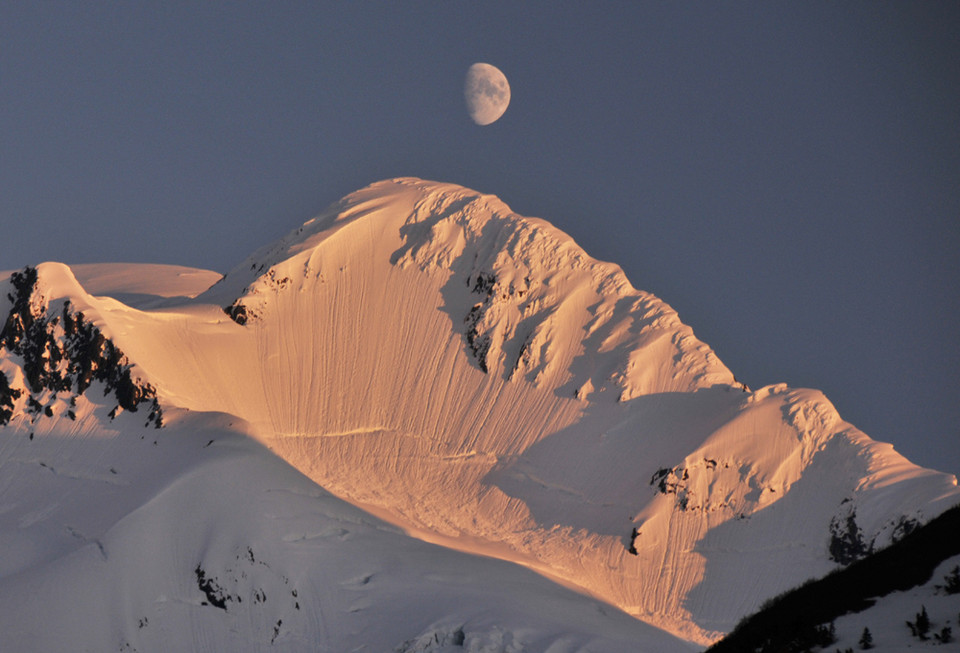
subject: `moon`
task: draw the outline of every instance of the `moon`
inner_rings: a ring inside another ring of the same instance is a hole
[[[495,66],[485,63],[475,63],[468,69],[464,86],[464,96],[467,108],[471,118],[477,125],[488,125],[499,119],[507,109],[511,97],[509,84],[504,74]]]

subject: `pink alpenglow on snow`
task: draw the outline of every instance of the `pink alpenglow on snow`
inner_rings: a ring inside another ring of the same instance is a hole
[[[893,542],[960,501],[955,477],[916,466],[845,421],[821,392],[778,385],[748,390],[664,301],[632,285],[617,265],[595,260],[547,221],[517,215],[498,198],[451,184],[404,178],[375,183],[344,198],[224,275],[188,269],[41,264],[0,281],[0,541],[0,617],[6,642],[45,649],[264,651],[368,648],[399,651],[694,650],[720,637],[767,599]]]

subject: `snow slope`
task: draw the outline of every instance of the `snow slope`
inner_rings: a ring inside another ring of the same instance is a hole
[[[849,647],[859,651],[864,629],[868,629],[875,653],[893,653],[910,649],[924,650],[929,647],[938,652],[960,650],[960,595],[948,593],[945,588],[947,581],[960,564],[960,557],[954,557],[941,564],[928,583],[907,591],[892,593],[877,599],[874,605],[863,611],[846,615],[834,622],[837,638],[835,646],[842,650]],[[922,611],[926,611],[930,624],[929,633],[922,639],[912,634],[907,622],[917,622],[917,615]],[[944,629],[949,629],[949,635],[944,638]]]
[[[92,295],[109,296],[135,308],[149,308],[172,303],[201,294],[222,277],[221,273],[173,265],[127,263],[71,264],[70,269],[85,291]]]
[[[230,425],[229,418],[177,414],[163,430],[148,429],[124,415],[112,423],[117,433],[96,435],[39,433],[30,441],[23,426],[8,431],[3,453],[3,511],[0,517],[4,556],[0,592],[4,650],[19,651],[520,651],[623,651],[640,644],[651,650],[693,650],[687,645],[599,602],[560,588],[528,571],[495,560],[464,555],[415,540],[324,491]]]
[[[162,303],[128,304],[89,292],[66,265],[42,264],[29,298],[40,323],[75,309],[124,355],[116,376],[117,399],[95,408],[72,386],[80,414],[75,426],[61,419],[70,404],[48,389],[28,392],[30,364],[7,347],[0,368],[21,395],[13,403],[11,429],[41,429],[50,419],[49,438],[86,428],[93,440],[118,420],[157,404],[162,424],[179,411],[221,414],[321,487],[427,541],[453,549],[514,561],[695,643],[711,642],[767,598],[894,540],[915,525],[960,502],[955,477],[919,468],[842,420],[822,393],[779,385],[749,392],[663,301],[632,286],[617,266],[591,259],[571,239],[545,221],[517,216],[498,198],[453,185],[406,178],[379,182],[346,197],[275,244],[262,248],[195,299],[179,289]],[[0,316],[16,311],[18,294],[2,290]],[[70,339],[52,324],[48,340]]]

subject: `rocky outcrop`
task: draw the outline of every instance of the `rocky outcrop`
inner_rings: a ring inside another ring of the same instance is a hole
[[[24,388],[15,388],[5,374],[0,371],[0,425],[7,424],[15,416],[15,402],[26,392],[24,409],[36,419],[53,416],[50,400],[67,395],[70,407],[96,382],[103,384],[104,396],[112,395],[117,402],[109,416],[114,417],[122,410],[136,412],[145,405],[148,415],[144,426],[162,427],[162,411],[153,386],[134,376],[131,364],[123,352],[66,299],[59,310],[53,309],[38,290],[37,268],[27,267],[10,276],[11,291],[6,295],[11,307],[0,332],[0,353],[16,357],[23,373]],[[67,414],[72,420],[76,418],[71,409]]]

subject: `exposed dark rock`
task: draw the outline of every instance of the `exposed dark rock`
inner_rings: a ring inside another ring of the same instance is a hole
[[[472,292],[474,293],[486,295],[488,297],[492,296],[494,292],[494,288],[497,281],[496,276],[492,273],[480,273],[476,276]]]
[[[205,572],[199,564],[195,570],[198,587],[204,594],[209,604],[226,611],[226,601],[233,600],[217,582],[216,578],[207,577]]]
[[[904,515],[899,518],[894,528],[891,538],[894,543],[901,540],[915,530],[920,524],[918,520]]]
[[[238,300],[229,306],[223,308],[224,311],[233,321],[242,326],[246,324],[249,318],[246,306]]]
[[[105,395],[114,394],[118,403],[111,414],[116,415],[121,409],[135,413],[144,402],[151,408],[147,423],[153,423],[158,429],[162,424],[162,413],[153,386],[132,376],[130,364],[125,355],[91,323],[86,320],[82,312],[72,310],[70,301],[66,300],[59,314],[50,315],[44,298],[36,292],[37,270],[27,267],[11,276],[14,294],[8,296],[13,305],[0,332],[0,349],[20,357],[28,393],[27,410],[30,414],[54,417],[52,406],[42,406],[37,397],[48,390],[58,393],[70,393],[70,406],[76,406],[76,397],[84,393],[94,380],[103,383]],[[20,391],[11,389],[5,375],[0,383],[0,425],[8,423],[12,416],[12,399],[18,399]]]
[[[673,472],[673,470],[666,468],[659,468],[651,478],[650,483],[651,486],[656,485],[660,493],[666,494],[668,492],[667,487],[667,479]]]
[[[836,516],[831,520],[830,527],[831,538],[829,548],[830,558],[839,564],[847,565],[872,553],[873,546],[865,543],[862,531],[856,521],[856,514],[853,510],[846,517]]]
[[[467,327],[466,338],[468,347],[472,353],[478,365],[483,372],[488,373],[487,356],[490,346],[490,337],[486,334],[482,334],[477,326],[483,315],[482,304],[477,304],[471,310],[465,319]]]
[[[667,468],[660,468],[651,478],[650,485],[655,485],[661,494],[669,494],[680,495],[685,488],[685,483],[689,478],[689,471],[681,465],[671,469]]]
[[[37,269],[26,266],[23,270],[13,273],[10,278],[15,294],[8,294],[8,298],[13,304],[11,310],[4,323],[3,329],[0,333],[0,346],[4,346],[10,350],[20,342],[33,323],[36,317],[30,303],[30,299],[37,280]]]
[[[472,293],[480,296],[478,301],[472,306],[463,320],[465,326],[464,337],[467,347],[481,370],[487,374],[493,364],[490,358],[491,351],[501,351],[508,342],[516,351],[516,358],[504,363],[507,380],[511,380],[523,364],[529,365],[533,356],[531,349],[536,329],[535,319],[514,332],[507,334],[497,329],[496,322],[502,317],[505,307],[512,306],[523,314],[525,299],[534,282],[527,276],[522,282],[501,282],[493,272],[478,272],[467,277],[466,284]]]
[[[19,398],[22,394],[20,390],[11,387],[5,374],[0,371],[0,426],[8,424],[13,414],[14,401]]]
[[[473,355],[479,368],[486,374],[489,370],[487,357],[491,346],[491,335],[481,331],[480,324],[486,312],[490,307],[494,299],[497,279],[493,273],[478,273],[473,280],[471,292],[483,296],[483,301],[474,305],[464,319],[466,330],[465,337],[468,348]],[[467,285],[471,286],[471,277],[467,278]]]

